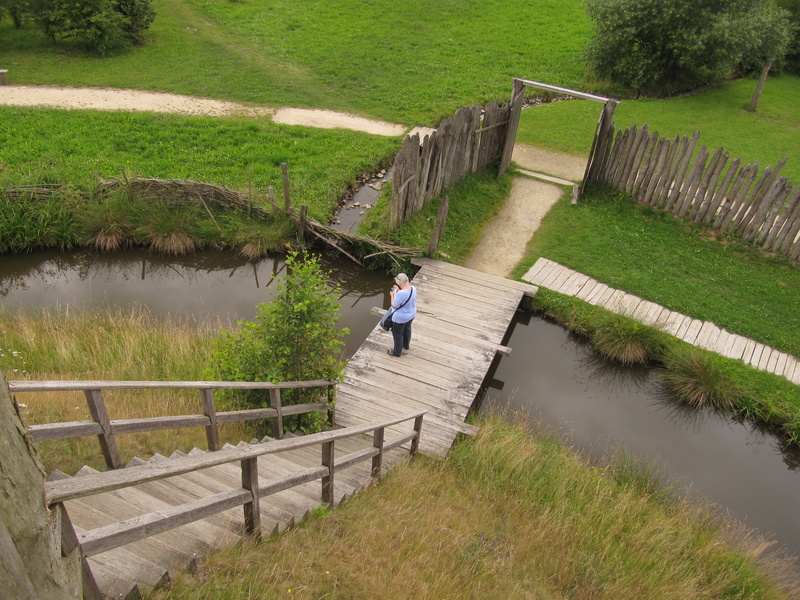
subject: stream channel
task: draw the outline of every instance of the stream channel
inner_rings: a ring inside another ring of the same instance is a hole
[[[692,489],[771,539],[794,556],[800,556],[800,478],[798,454],[785,449],[773,435],[714,415],[680,411],[660,393],[656,371],[645,368],[623,369],[600,360],[585,342],[546,320],[519,313],[506,342],[514,351],[497,362],[478,404],[478,411],[507,410],[523,412],[531,420],[559,430],[574,447],[598,457],[622,447],[629,453],[657,463],[657,473],[677,485]],[[249,264],[231,253],[203,252],[178,259],[155,256],[141,249],[112,254],[44,251],[25,255],[0,255],[0,305],[16,309],[58,308],[65,310],[142,304],[155,316],[190,317],[223,325],[255,316],[257,303],[269,301],[285,265],[279,256]],[[350,357],[378,322],[370,312],[373,306],[388,307],[389,275],[363,270],[345,259],[323,258],[323,264],[333,282],[342,288],[340,327],[349,327],[345,351]]]

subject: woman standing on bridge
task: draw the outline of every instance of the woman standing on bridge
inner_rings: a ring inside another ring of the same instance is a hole
[[[405,273],[400,273],[395,278],[395,284],[390,291],[391,305],[395,310],[392,315],[392,332],[394,340],[394,348],[387,351],[389,355],[397,357],[401,356],[402,350],[409,350],[411,335],[411,323],[416,315],[416,288],[410,285],[408,277]]]

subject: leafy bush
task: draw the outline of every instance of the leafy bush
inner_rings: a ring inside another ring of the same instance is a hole
[[[114,4],[115,10],[123,15],[126,19],[126,23],[123,28],[131,42],[135,45],[143,43],[145,38],[145,33],[155,19],[155,11],[152,6],[151,0],[117,0]]]
[[[144,41],[144,33],[153,21],[155,13],[149,0],[32,0],[29,11],[46,35],[56,42],[59,38],[73,40],[84,46],[91,51],[102,55]]]
[[[720,2],[710,0],[589,0],[587,7],[589,16],[595,25],[595,35],[587,45],[587,59],[595,74],[634,92],[663,95],[692,88],[727,76],[736,69],[752,70],[761,67],[767,58],[783,59],[791,36],[788,12],[764,0],[742,0],[735,2]]]
[[[287,275],[277,282],[278,296],[273,302],[259,304],[255,321],[240,322],[238,331],[224,331],[217,340],[212,353],[211,378],[227,381],[250,381],[265,382],[302,381],[339,378],[344,364],[340,352],[343,345],[342,336],[350,332],[346,328],[338,331],[336,324],[340,307],[338,300],[340,292],[338,286],[329,286],[318,257],[290,252],[286,258]],[[263,391],[245,391],[231,396],[231,400],[241,408],[268,407],[268,399]],[[292,390],[281,395],[284,405],[317,402],[323,393],[320,388],[303,390]],[[308,432],[318,430],[322,424],[318,413],[308,413],[285,423],[286,427]]]

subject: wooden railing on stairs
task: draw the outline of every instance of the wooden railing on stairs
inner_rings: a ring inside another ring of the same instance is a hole
[[[317,411],[328,412],[334,397],[335,381],[329,380],[271,383],[259,382],[177,381],[58,381],[8,381],[10,393],[56,391],[83,391],[93,420],[52,423],[28,426],[32,441],[37,442],[82,436],[97,435],[107,466],[115,470],[123,466],[115,440],[115,435],[192,427],[205,427],[209,450],[215,451],[220,449],[219,424],[262,419],[273,419],[275,437],[283,438],[283,417]],[[114,389],[199,389],[203,414],[117,420],[109,420],[102,391]],[[270,408],[217,412],[214,396],[215,389],[258,390],[269,390]],[[300,404],[282,407],[281,402],[281,390],[316,388],[327,387],[327,402]]]
[[[425,410],[385,421],[282,440],[277,440],[211,452],[198,456],[189,456],[45,483],[45,499],[50,509],[58,511],[61,519],[62,555],[68,555],[75,549],[79,550],[83,569],[84,597],[92,600],[102,598],[86,561],[89,557],[196,521],[239,506],[243,506],[245,532],[255,540],[261,539],[260,498],[316,480],[321,480],[321,502],[331,505],[334,501],[334,478],[336,472],[371,458],[373,478],[380,475],[384,453],[409,443],[412,457],[418,448]],[[71,525],[64,502],[180,475],[237,461],[241,463],[241,486],[190,502],[100,527],[78,534]],[[321,466],[308,468],[264,482],[259,481],[258,462],[260,457],[315,445],[322,445]],[[372,433],[373,446],[341,457],[335,457],[335,441],[368,433]],[[409,433],[389,440],[385,437],[386,428],[412,420],[414,429]]]

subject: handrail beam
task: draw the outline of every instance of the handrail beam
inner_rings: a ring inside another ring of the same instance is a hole
[[[48,504],[52,504],[161,479],[231,462],[316,445],[370,432],[380,427],[388,427],[412,419],[419,419],[428,411],[420,411],[411,414],[380,422],[318,433],[296,438],[278,440],[237,448],[225,449],[199,456],[188,456],[157,463],[149,463],[123,469],[45,483],[45,493]],[[417,432],[409,435],[413,439],[419,436]]]
[[[135,381],[79,380],[70,381],[52,380],[40,381],[8,381],[9,390],[13,393],[25,392],[60,391],[106,390],[111,389],[260,389],[287,389],[323,387],[337,383],[331,380],[315,380],[295,382],[281,382],[277,383],[263,382],[186,381]]]

